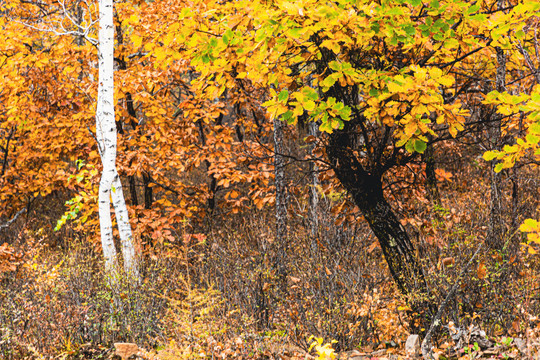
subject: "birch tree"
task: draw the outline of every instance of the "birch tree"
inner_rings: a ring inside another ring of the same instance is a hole
[[[114,43],[113,0],[99,0],[99,9],[98,58],[99,64],[98,95],[96,109],[96,136],[103,166],[103,170],[99,188],[99,211],[101,240],[105,259],[106,268],[109,275],[115,276],[117,271],[117,257],[114,242],[110,208],[110,202],[111,196],[114,207],[122,246],[125,272],[129,275],[139,279],[138,266],[132,239],[132,234],[127,207],[124,199],[121,182],[116,167],[117,143],[117,132],[115,120],[114,99]]]
[[[121,181],[116,167],[117,147],[117,131],[115,119],[114,98],[114,41],[113,0],[98,0],[99,16],[96,21],[92,16],[93,5],[83,0],[71,5],[64,1],[58,1],[56,9],[47,8],[44,13],[52,14],[56,13],[60,14],[60,18],[50,18],[38,19],[39,27],[27,24],[31,28],[52,33],[58,36],[70,35],[85,39],[97,47],[98,51],[98,91],[96,109],[96,139],[103,167],[98,196],[101,241],[105,260],[106,272],[114,284],[118,274],[118,266],[117,253],[114,242],[110,205],[112,199],[120,236],[125,273],[137,281],[140,277],[127,206],[124,198]],[[99,25],[98,40],[90,36],[91,30],[97,24]]]

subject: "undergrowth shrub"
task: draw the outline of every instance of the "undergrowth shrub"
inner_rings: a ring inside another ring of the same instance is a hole
[[[2,301],[0,312],[2,339],[0,346],[1,357],[5,359],[17,359],[24,355],[35,357],[39,354],[49,355],[61,353],[75,356],[89,348],[109,348],[113,342],[135,342],[141,346],[151,348],[166,339],[164,332],[164,317],[170,304],[170,299],[162,294],[172,293],[182,288],[182,283],[177,281],[177,276],[181,276],[180,260],[172,258],[146,258],[143,262],[143,283],[134,285],[122,278],[113,290],[108,286],[103,271],[102,257],[86,245],[79,243],[70,245],[70,250],[62,254],[40,246],[36,247],[34,252],[17,272],[4,279],[0,289]]]
[[[73,358],[108,356],[113,342],[135,342],[157,359],[191,358],[197,356],[259,358],[282,357],[298,349],[308,350],[311,334],[327,342],[334,340],[333,348],[338,352],[356,349],[367,351],[383,348],[399,347],[407,337],[411,318],[406,301],[396,289],[377,241],[360,216],[352,211],[353,222],[337,220],[330,210],[340,199],[321,201],[319,211],[319,232],[313,237],[299,197],[300,208],[290,214],[287,256],[284,261],[287,272],[285,290],[281,285],[275,264],[274,217],[272,211],[247,211],[239,215],[217,216],[195,229],[183,224],[174,241],[155,241],[144,250],[141,273],[143,282],[135,286],[125,280],[115,289],[108,288],[103,272],[102,254],[83,242],[61,240],[62,247],[50,247],[35,234],[25,240],[25,256],[15,272],[7,273],[0,282],[0,357],[5,359],[36,358],[61,354]],[[418,250],[434,304],[440,304],[456,281],[461,285],[443,315],[443,325],[451,321],[463,329],[476,325],[492,336],[524,336],[529,329],[538,328],[539,301],[537,280],[539,265],[538,257],[524,252],[519,245],[519,237],[508,235],[508,246],[502,251],[483,251],[462,278],[460,272],[485,236],[488,217],[486,199],[472,193],[467,198],[443,196],[439,205],[427,204],[421,200],[401,210],[403,222]],[[449,335],[443,329],[434,340],[435,345],[448,341]]]
[[[403,308],[404,300],[393,301],[391,306],[386,302],[394,297],[400,298],[389,278],[381,252],[370,232],[365,226],[336,225],[330,212],[320,211],[320,232],[317,239],[310,237],[302,220],[288,224],[291,230],[287,263],[287,292],[281,291],[276,270],[272,263],[273,220],[258,213],[212,224],[203,266],[205,276],[215,280],[216,286],[226,300],[222,311],[229,313],[230,331],[235,334],[243,334],[245,338],[259,338],[261,342],[286,343],[305,350],[309,348],[308,338],[312,335],[337,341],[334,346],[337,351],[348,350],[366,346],[375,348],[381,344],[398,342],[406,335],[407,319],[404,311],[397,308]]]

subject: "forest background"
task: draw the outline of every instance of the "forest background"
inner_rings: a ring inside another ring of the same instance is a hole
[[[0,70],[3,86],[0,92],[0,353],[2,358],[110,358],[116,342],[132,342],[140,346],[139,356],[150,358],[305,358],[307,353],[365,358],[406,356],[405,341],[412,332],[425,339],[421,350],[425,358],[537,358],[539,354],[539,198],[540,85],[539,2],[506,0],[463,1],[457,0],[259,1],[169,0],[118,2],[1,0]],[[115,207],[112,223],[109,212],[111,199]]]

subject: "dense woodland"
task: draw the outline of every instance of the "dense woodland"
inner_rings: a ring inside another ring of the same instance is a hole
[[[540,359],[540,147],[540,2],[536,0],[233,0],[0,0],[0,245],[0,359],[121,359],[117,343],[136,343],[134,357],[146,359],[331,359],[335,357],[357,359]],[[416,346],[405,345],[411,334],[420,335]]]

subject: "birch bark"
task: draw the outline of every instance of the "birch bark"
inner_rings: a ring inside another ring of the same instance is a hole
[[[98,96],[96,110],[96,135],[103,165],[103,170],[99,188],[99,205],[100,231],[106,269],[109,275],[115,277],[118,269],[116,252],[113,235],[110,208],[110,200],[112,195],[122,246],[124,262],[124,267],[127,274],[137,279],[139,275],[129,218],[120,180],[116,167],[117,139],[117,132],[115,120],[114,101],[114,34],[113,11],[113,0],[99,0],[99,19],[98,47],[99,67]]]

